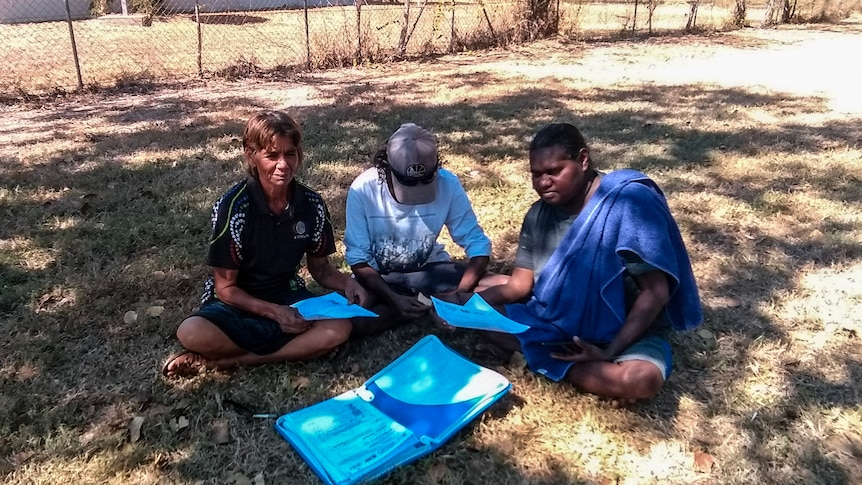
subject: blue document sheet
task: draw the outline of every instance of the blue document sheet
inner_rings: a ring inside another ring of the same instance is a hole
[[[306,408],[281,416],[274,425],[278,433],[292,445],[325,484],[332,485],[350,485],[369,481],[435,450],[510,389],[511,385],[505,377],[493,371],[475,364],[444,345],[437,337],[428,335],[360,387]]]
[[[305,299],[291,305],[292,307],[296,308],[305,320],[319,320],[358,317],[377,317],[377,314],[356,304],[350,304],[346,298],[339,293],[333,292],[324,295]]]
[[[518,323],[502,315],[492,307],[478,294],[474,294],[463,306],[446,302],[432,296],[431,298],[435,311],[439,317],[451,325],[457,327],[484,330],[488,330],[513,334],[521,333],[529,328],[528,326]]]

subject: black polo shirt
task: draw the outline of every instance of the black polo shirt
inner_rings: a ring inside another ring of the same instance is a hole
[[[256,178],[250,177],[233,187],[214,204],[212,213],[213,233],[209,247],[207,264],[212,267],[238,270],[237,285],[251,295],[270,302],[281,303],[293,292],[306,286],[298,272],[303,255],[319,257],[327,256],[335,251],[334,238],[328,210],[321,196],[311,189],[295,180],[291,182],[292,196],[289,206],[279,217],[270,211],[263,192]],[[202,303],[215,297],[213,280],[210,276],[201,299]]]

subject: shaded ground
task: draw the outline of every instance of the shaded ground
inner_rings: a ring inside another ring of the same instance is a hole
[[[164,381],[156,369],[174,345],[170,335],[178,320],[193,308],[205,270],[202,264],[210,202],[236,178],[241,122],[258,108],[286,108],[303,121],[309,162],[303,175],[328,200],[336,227],[343,228],[345,189],[386,135],[403,121],[414,121],[439,134],[447,166],[462,176],[481,222],[494,240],[496,265],[510,267],[520,218],[534,198],[525,181],[524,146],[538,126],[553,120],[569,120],[582,127],[604,169],[629,166],[646,171],[663,185],[689,245],[707,314],[702,330],[677,337],[675,372],[658,399],[630,410],[609,410],[605,404],[474,352],[472,334],[442,335],[453,347],[503,371],[515,384],[514,392],[436,454],[398,471],[382,483],[783,483],[856,483],[862,481],[860,306],[859,282],[862,265],[862,97],[857,92],[862,66],[842,57],[862,48],[862,19],[837,25],[613,42],[550,41],[499,51],[366,68],[313,73],[288,82],[211,83],[71,98],[0,108],[0,290],[0,471],[9,483],[229,483],[239,475],[272,483],[317,483],[306,467],[265,421],[247,420],[224,404],[229,397],[275,413],[289,412],[358,385],[432,329],[422,323],[356,345],[345,361],[244,369],[185,382]],[[220,418],[231,424],[232,442],[213,445],[209,429]],[[130,444],[127,426],[134,416],[145,417],[141,440]],[[713,468],[693,461],[701,451],[716,459]],[[138,321],[123,320],[128,310],[138,311]]]

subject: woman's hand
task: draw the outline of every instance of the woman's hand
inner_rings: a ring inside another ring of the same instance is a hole
[[[401,315],[408,318],[418,318],[426,314],[431,308],[431,306],[421,303],[416,297],[396,294],[393,297],[392,303]]]
[[[460,305],[464,305],[473,295],[475,293],[465,291],[455,290],[450,291],[432,295],[435,297],[443,301]]]
[[[445,302],[462,305],[475,293],[471,292],[464,292],[456,290],[440,293],[433,295],[436,298]],[[436,311],[432,310],[431,313],[432,320],[436,327],[446,331],[454,331],[455,327],[450,324],[439,316]]]
[[[293,334],[299,334],[308,330],[311,326],[311,322],[305,320],[295,308],[288,306],[277,305],[273,320],[277,322],[284,333]]]
[[[436,327],[442,330],[453,332],[457,328],[453,326],[439,316],[436,311],[432,309],[430,313],[432,320]]]
[[[606,352],[597,346],[583,340],[576,336],[572,340],[572,345],[567,345],[562,347],[565,352],[553,352],[549,355],[555,359],[572,362],[603,361],[607,361],[611,360],[611,356],[606,355]]]
[[[365,307],[369,300],[369,296],[367,292],[357,281],[352,278],[347,278],[343,290],[345,296],[349,303],[354,304],[358,304]]]

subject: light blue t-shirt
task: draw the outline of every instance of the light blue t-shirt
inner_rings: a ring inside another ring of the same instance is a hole
[[[401,204],[394,199],[385,183],[380,183],[377,168],[370,168],[356,178],[348,191],[346,204],[345,257],[349,265],[366,263],[382,274],[393,272],[410,272],[418,270],[427,263],[450,261],[450,256],[437,240],[442,228],[446,226],[454,242],[464,249],[467,258],[491,255],[491,242],[479,225],[466,193],[457,177],[446,169],[440,169],[437,178],[437,195],[434,201],[426,204],[412,205]]]

